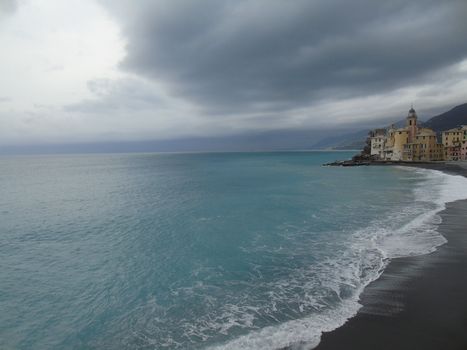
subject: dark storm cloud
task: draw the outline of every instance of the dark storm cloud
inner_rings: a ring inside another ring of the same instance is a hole
[[[126,70],[165,84],[172,93],[195,102],[214,113],[259,110],[263,111],[294,108],[313,105],[323,99],[352,97],[388,91],[411,84],[423,84],[426,74],[449,66],[467,57],[467,1],[432,1],[426,0],[412,1],[336,0],[332,1],[228,0],[180,1],[168,0],[135,2],[128,0],[101,0],[119,19],[122,25],[122,32],[127,41],[127,55],[121,65]]]

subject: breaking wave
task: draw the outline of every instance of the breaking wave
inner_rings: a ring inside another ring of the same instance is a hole
[[[314,312],[309,316],[291,320],[250,332],[223,344],[209,347],[213,350],[243,349],[248,350],[271,349],[307,349],[318,346],[322,332],[331,331],[339,327],[356,314],[361,306],[359,299],[362,292],[369,283],[379,278],[390,259],[401,257],[426,254],[435,251],[437,247],[445,243],[446,239],[436,230],[441,219],[438,213],[446,208],[446,203],[467,198],[467,179],[461,176],[449,175],[435,170],[401,167],[410,174],[416,175],[416,179],[422,178],[413,189],[414,201],[380,218],[375,219],[368,227],[351,233],[346,243],[349,248],[343,254],[326,259],[311,267],[294,282],[288,281],[277,282],[273,285],[268,286],[271,290],[271,303],[274,304],[274,298],[295,297],[294,290],[304,298],[297,307],[312,309]],[[330,290],[336,299],[329,300]],[[254,318],[258,313],[247,312]],[[319,296],[319,290],[327,292]],[[307,272],[311,275],[307,282]]]

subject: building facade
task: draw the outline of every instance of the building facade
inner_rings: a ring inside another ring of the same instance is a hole
[[[443,144],[437,142],[437,138],[436,134],[433,130],[426,128],[420,128],[418,124],[418,118],[416,112],[412,107],[407,115],[405,127],[396,129],[392,126],[387,129],[377,129],[370,133],[371,139],[371,154],[374,158],[382,160],[402,161],[437,161],[444,160],[445,156],[445,152]]]
[[[386,134],[386,130],[384,129],[376,129],[370,132],[371,144],[371,149],[370,154],[379,158],[383,158],[384,148],[385,148],[387,139]]]
[[[402,128],[401,129],[397,129],[393,134],[393,146],[392,155],[390,159],[387,160],[396,160],[394,161],[402,160],[403,156],[404,148],[405,144],[407,144],[409,140],[409,130]]]
[[[464,125],[463,128],[463,138],[461,148],[461,159],[463,160],[467,160],[467,125]]]
[[[435,132],[430,129],[424,128],[418,130],[414,137],[413,142],[408,143],[404,145],[403,160],[406,161],[433,161],[444,160],[444,149],[443,145],[437,142],[437,137]]]
[[[467,160],[467,126],[466,125],[456,128],[452,129],[442,132],[442,140],[445,150],[445,159],[450,161]]]

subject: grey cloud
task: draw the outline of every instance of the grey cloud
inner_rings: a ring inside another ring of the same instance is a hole
[[[16,11],[18,4],[19,3],[15,0],[0,0],[0,18],[2,15],[14,13]]]
[[[204,107],[206,111],[217,114],[258,110],[266,112],[313,105],[323,99],[352,97],[388,91],[411,84],[422,83],[426,74],[449,66],[467,57],[467,20],[467,2],[463,0],[434,1],[428,0],[408,1],[338,0],[329,1],[231,0],[178,1],[170,0],[133,2],[128,0],[101,0],[121,21],[123,34],[127,41],[127,55],[121,65],[126,70],[164,83],[172,93],[195,102]]]
[[[161,108],[165,106],[165,102],[151,89],[151,85],[138,79],[122,79],[118,80],[100,79],[96,79],[88,82],[88,90],[96,96],[92,99],[87,99],[74,104],[66,105],[63,109],[68,112],[95,113],[95,114],[122,111],[135,113],[146,110],[153,110],[157,108]]]

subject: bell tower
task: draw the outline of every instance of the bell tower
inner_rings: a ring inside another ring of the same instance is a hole
[[[418,127],[417,124],[417,115],[413,107],[413,105],[410,110],[406,119],[406,127],[408,128],[409,132],[409,143],[412,143],[414,139],[417,132]]]

